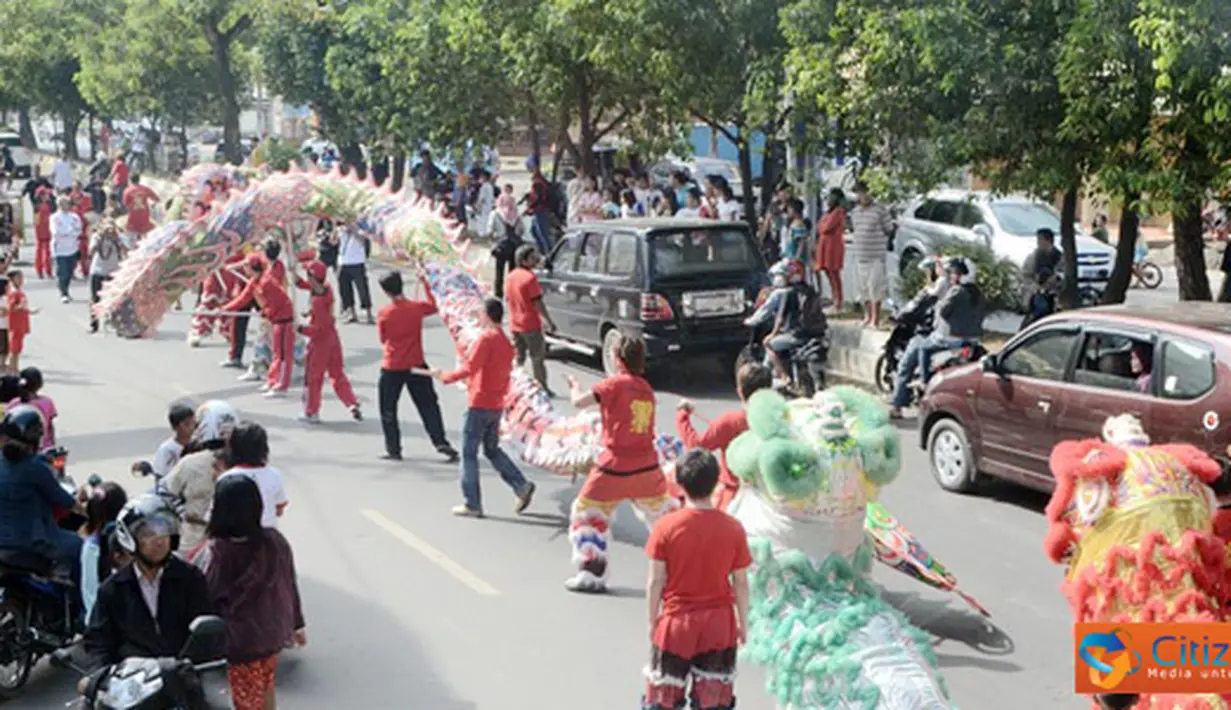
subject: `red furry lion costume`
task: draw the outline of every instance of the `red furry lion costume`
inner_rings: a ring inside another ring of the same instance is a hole
[[[1209,486],[1222,474],[1219,464],[1192,445],[1151,445],[1137,418],[1125,415],[1108,419],[1103,430],[1104,440],[1064,441],[1053,449],[1051,467],[1057,486],[1046,512],[1050,527],[1044,548],[1051,559],[1068,567],[1062,589],[1078,622],[1214,622],[1225,620],[1229,577],[1225,541],[1216,534],[1216,527],[1225,528],[1225,519],[1215,520],[1218,502]],[[1185,696],[1141,696],[1136,709],[1199,709],[1231,708],[1231,696],[1189,695]]]

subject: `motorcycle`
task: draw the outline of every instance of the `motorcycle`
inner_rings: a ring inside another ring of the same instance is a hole
[[[917,335],[930,331],[932,304],[917,304],[913,302],[903,307],[890,318],[893,328],[875,364],[874,376],[876,385],[879,391],[888,395],[893,391],[899,364],[909,342]]]
[[[810,337],[802,344],[791,352],[787,367],[790,377],[790,381],[787,386],[788,394],[800,397],[810,397],[816,392],[825,389],[826,383],[825,367],[827,363],[828,349],[828,340],[825,335]],[[751,326],[749,342],[740,352],[737,358],[737,368],[747,363],[766,363],[766,349],[762,343],[769,330],[771,323],[764,324]]]
[[[216,706],[210,703],[203,682],[203,675],[208,671],[225,668],[227,664],[224,659],[195,663],[192,658],[213,657],[225,638],[225,622],[217,616],[201,616],[192,621],[188,640],[175,658],[133,658],[87,673],[79,665],[67,664],[87,677],[83,695],[75,705],[78,710],[210,710]]]
[[[24,686],[33,667],[39,659],[69,646],[75,637],[84,630],[84,623],[79,614],[78,590],[72,581],[71,573],[56,568],[52,560],[32,551],[3,549],[0,553],[0,696],[11,697]],[[58,448],[44,452],[43,456],[56,472],[59,484],[70,493],[76,493],[76,485],[66,469],[67,450]],[[71,510],[57,512],[59,527],[76,532],[84,522],[84,518]],[[91,486],[101,485],[101,479],[95,475],[88,480]]]

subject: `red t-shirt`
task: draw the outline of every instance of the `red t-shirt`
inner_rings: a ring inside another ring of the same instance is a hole
[[[442,383],[448,384],[467,379],[468,406],[474,409],[503,410],[508,391],[515,354],[513,345],[501,330],[489,328],[476,340],[460,368],[443,376]]]
[[[310,306],[310,319],[308,324],[303,327],[302,332],[310,339],[316,341],[326,341],[331,338],[336,340],[338,336],[333,311],[334,299],[331,288],[324,283],[322,292],[311,291]],[[300,282],[300,288],[307,287],[306,283]]]
[[[654,431],[656,404],[654,390],[643,377],[625,373],[604,378],[594,386],[592,391],[598,400],[601,414],[604,448],[598,458],[598,466],[606,471],[618,473],[633,473],[652,469],[658,465],[658,455],[654,445],[655,437]]]
[[[734,607],[734,596],[729,578],[731,574],[748,567],[752,561],[744,528],[736,519],[718,510],[687,507],[664,515],[654,526],[646,545],[647,554],[651,559],[664,562],[667,567],[667,580],[663,595],[663,614],[667,615]]]
[[[30,333],[30,314],[26,297],[23,291],[17,289],[10,284],[9,288],[6,294],[6,304],[9,311],[9,329],[11,333],[26,334]]]
[[[734,439],[748,430],[746,413],[742,410],[736,410],[724,413],[713,419],[704,433],[699,433],[695,428],[687,411],[679,410],[676,419],[677,434],[686,448],[701,448],[718,453],[721,466],[720,484],[734,490],[739,488],[739,480],[730,472],[725,460],[725,450]]]
[[[152,230],[154,226],[150,217],[152,204],[157,203],[159,198],[151,189],[143,185],[133,185],[125,189],[122,202],[129,211],[127,222],[127,231],[140,234],[144,234]]]
[[[531,270],[524,268],[516,268],[509,272],[505,284],[505,298],[510,314],[510,330],[514,333],[525,333],[538,332],[542,330],[541,316],[537,309],[536,301],[542,298],[542,290],[536,275]]]
[[[127,185],[129,178],[129,168],[124,160],[118,160],[113,163],[112,172],[113,185],[117,187]]]
[[[422,323],[425,318],[437,313],[436,303],[432,300],[427,300],[396,299],[382,308],[377,315],[377,329],[383,352],[381,368],[386,370],[399,371],[423,367],[426,363],[422,343]]]

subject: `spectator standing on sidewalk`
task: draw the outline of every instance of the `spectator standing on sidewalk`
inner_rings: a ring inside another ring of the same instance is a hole
[[[510,313],[510,326],[516,351],[516,362],[519,367],[529,358],[535,379],[549,396],[554,396],[548,384],[545,364],[547,344],[543,331],[554,332],[556,327],[544,304],[541,286],[533,270],[538,266],[541,256],[533,245],[523,245],[516,251],[516,268],[509,273],[504,294]]]
[[[876,327],[880,321],[881,306],[887,294],[887,256],[893,224],[888,212],[882,207],[874,202],[867,184],[861,181],[855,185],[856,204],[851,211],[852,234],[851,255],[853,259],[856,298],[864,307],[864,317],[862,325]]]
[[[338,264],[339,268],[337,276],[342,308],[347,323],[358,323],[358,318],[354,291],[358,291],[358,304],[366,313],[366,320],[368,324],[374,323],[369,285],[366,269],[366,263],[369,246],[366,238],[348,226],[340,228]]]
[[[823,274],[828,282],[835,312],[841,312],[844,304],[842,274],[845,257],[845,229],[846,223],[845,196],[840,188],[833,188],[829,193],[827,199],[827,211],[819,222],[817,231],[818,241],[816,252],[816,268],[819,276]],[[820,289],[820,281],[818,277],[818,292]]]
[[[552,245],[550,237],[551,225],[551,187],[542,173],[538,161],[532,157],[527,162],[528,167],[533,171],[531,189],[528,195],[526,214],[532,218],[531,233],[541,254],[550,254]]]

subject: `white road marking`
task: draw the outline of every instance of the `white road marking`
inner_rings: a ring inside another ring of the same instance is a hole
[[[434,564],[480,595],[485,596],[500,596],[500,592],[494,587],[412,533],[375,510],[366,509],[361,511],[362,515],[374,524],[410,548],[418,552]]]

